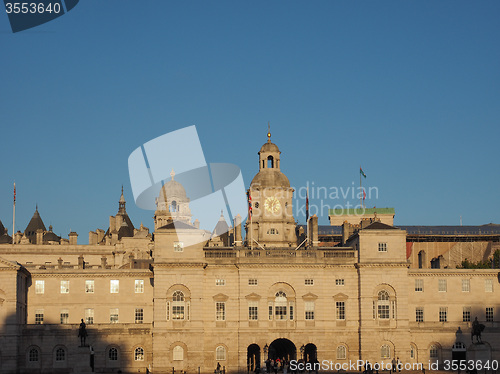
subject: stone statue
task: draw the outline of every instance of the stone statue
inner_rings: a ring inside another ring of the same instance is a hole
[[[86,325],[83,319],[81,319],[80,327],[79,328],[78,337],[80,337],[81,346],[84,347],[86,343],[86,338],[88,335],[86,329]]]
[[[476,316],[475,319],[472,324],[471,333],[471,340],[474,344],[473,339],[475,335],[476,337],[477,343],[482,343],[481,334],[485,327],[485,325],[484,324],[480,324]]]

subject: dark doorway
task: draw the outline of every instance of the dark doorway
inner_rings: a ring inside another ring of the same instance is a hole
[[[297,359],[296,352],[296,348],[294,344],[288,339],[280,338],[272,342],[269,348],[268,355],[270,359],[275,360],[277,359],[289,361]]]
[[[310,343],[306,345],[304,351],[304,358],[305,362],[315,362],[317,358],[317,348],[314,344]]]
[[[260,367],[260,347],[256,344],[252,344],[248,346],[247,351],[247,371],[254,372],[256,367],[256,366]]]
[[[455,342],[455,343],[452,347],[452,360],[456,360],[459,365],[461,360],[465,361],[466,359],[466,352],[467,350],[465,344],[461,342]]]

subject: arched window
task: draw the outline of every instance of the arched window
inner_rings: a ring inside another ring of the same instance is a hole
[[[111,348],[110,348],[108,352],[108,356],[110,361],[117,361],[118,359],[118,352],[117,348],[113,347]]]
[[[137,347],[134,352],[134,360],[137,361],[144,361],[144,349],[141,347]]]
[[[216,349],[216,360],[218,361],[222,361],[226,360],[226,350],[224,346],[218,346]]]
[[[176,361],[181,361],[183,360],[184,352],[184,348],[178,345],[173,348],[173,360]]]
[[[57,348],[55,356],[55,360],[59,362],[61,361],[65,361],[66,360],[66,356],[65,351],[63,348],[59,347],[60,348]]]
[[[268,230],[267,233],[268,234],[272,235],[276,235],[278,234],[278,230],[274,228],[272,228]]]
[[[387,291],[383,290],[378,293],[377,311],[377,315],[379,319],[389,319],[390,317],[390,304],[389,295]]]
[[[342,345],[341,345],[337,347],[336,356],[337,354],[337,359],[346,359],[346,347]]]
[[[31,348],[29,352],[28,359],[29,362],[38,362],[39,360],[39,352],[37,348]]]
[[[268,163],[267,167],[270,168],[274,168],[274,160],[273,156],[268,156],[267,161],[267,165]]]
[[[283,320],[287,318],[287,299],[286,294],[282,291],[278,291],[275,296],[275,319],[278,320]]]
[[[386,359],[391,357],[390,352],[390,347],[387,345],[385,344],[381,346],[381,348],[380,352],[381,352],[380,356],[382,359]]]
[[[430,358],[434,359],[438,358],[438,347],[435,345],[431,345],[430,348],[429,352]]]
[[[182,291],[175,291],[173,294],[172,315],[172,319],[177,320],[183,320],[185,315],[185,300],[184,295]]]

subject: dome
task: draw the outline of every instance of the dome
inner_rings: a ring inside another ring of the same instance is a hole
[[[278,146],[270,141],[269,139],[261,148],[259,152],[280,152]]]
[[[165,183],[160,192],[160,201],[170,201],[180,199],[183,201],[187,200],[186,192],[183,186],[178,182],[174,180],[171,180]]]
[[[260,186],[265,187],[286,187],[286,188],[290,187],[290,183],[287,177],[280,171],[276,169],[263,169],[258,172],[252,180],[251,185],[256,187]]]

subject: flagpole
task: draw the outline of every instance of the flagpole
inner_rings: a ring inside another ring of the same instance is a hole
[[[362,177],[361,179],[362,175],[361,171],[362,169],[360,165],[360,174],[359,172],[360,178],[360,208],[363,209],[362,196]]]
[[[306,193],[306,249],[309,245],[309,240],[308,234],[309,228],[308,224],[309,216],[309,209],[308,192],[308,188],[307,186]]]
[[[12,240],[12,245],[14,245],[15,235],[15,216],[16,198],[16,186],[14,181],[14,192],[13,209],[13,223]]]

